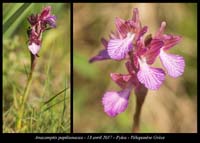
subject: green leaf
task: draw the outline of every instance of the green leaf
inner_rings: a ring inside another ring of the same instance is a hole
[[[20,8],[24,3],[18,3],[14,4],[10,3],[4,3],[3,6],[3,23],[4,25],[6,21]]]
[[[12,34],[22,20],[23,19],[25,18],[26,14],[25,12],[31,4],[32,3],[26,3],[24,4],[20,7],[17,9],[15,13],[13,13],[13,15],[8,18],[3,24],[3,34],[4,34],[8,37]],[[16,23],[15,24],[15,25],[12,24]]]

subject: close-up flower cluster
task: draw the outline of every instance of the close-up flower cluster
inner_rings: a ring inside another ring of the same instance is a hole
[[[118,17],[115,19],[116,31],[111,33],[108,40],[102,38],[102,43],[105,48],[99,52],[97,56],[92,57],[89,62],[91,63],[97,61],[105,60],[109,59],[117,61],[125,61],[125,65],[129,74],[112,73],[110,74],[111,78],[116,84],[120,86],[121,90],[119,91],[109,91],[104,94],[102,101],[104,108],[104,110],[109,116],[114,117],[120,113],[125,111],[128,105],[129,97],[133,88],[135,92],[140,92],[140,90],[158,90],[163,83],[167,74],[171,77],[176,78],[182,75],[184,71],[185,66],[185,62],[182,56],[167,53],[168,49],[169,50],[181,41],[182,37],[180,36],[168,34],[164,34],[164,32],[166,25],[165,21],[162,22],[160,27],[155,34],[149,34],[145,37],[144,35],[148,32],[148,26],[142,26],[141,22],[139,18],[139,12],[136,7],[133,11],[133,15],[132,19],[128,20],[124,20]],[[151,66],[156,60],[158,56],[164,68],[156,67]]]
[[[28,29],[29,45],[28,47],[31,52],[33,55],[37,55],[41,47],[42,33],[47,30],[56,27],[56,18],[55,16],[51,14],[51,6],[48,6],[44,8],[40,14],[32,14],[32,15],[28,17],[28,22],[30,23],[31,27]]]

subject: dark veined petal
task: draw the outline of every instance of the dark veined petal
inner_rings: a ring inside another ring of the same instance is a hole
[[[127,87],[128,85],[129,83],[130,85],[129,80],[133,77],[129,74],[125,75],[117,73],[111,73],[110,75],[113,81],[123,89]]]
[[[51,10],[51,6],[48,6],[44,8],[43,9],[40,15],[40,19],[44,20],[45,19],[50,16]]]
[[[164,50],[168,50],[180,42],[182,38],[181,36],[172,35],[168,34],[164,34],[164,31],[166,26],[166,22],[164,20],[161,24],[159,31],[157,32],[155,38],[163,40],[164,44]]]
[[[140,69],[137,74],[138,79],[141,83],[145,85],[146,88],[153,90],[159,89],[165,78],[165,73],[162,69],[158,68],[149,67],[145,62],[141,62],[140,60],[139,64],[140,62]]]
[[[148,31],[148,27],[146,26],[144,26],[140,31],[138,35],[137,34],[136,42],[138,39],[139,41],[141,37]]]
[[[151,41],[144,56],[146,57],[146,60],[148,64],[153,64],[155,60],[159,54],[160,53],[160,49],[163,47],[164,43],[162,40],[156,39],[155,39],[151,40]]]
[[[134,34],[132,34],[128,33],[126,38],[124,39],[110,39],[110,42],[109,40],[107,48],[108,54],[111,58],[116,60],[120,60],[124,59],[126,55],[133,47],[132,42],[134,38]]]
[[[136,46],[134,48],[136,52],[135,51],[135,55],[139,55],[138,56],[144,55],[147,50],[147,47],[146,49],[145,44],[143,40],[141,40],[143,39],[139,40],[136,42]]]
[[[170,76],[175,78],[181,76],[183,74],[185,66],[185,62],[183,57],[178,55],[168,54],[163,51],[163,50],[161,50],[160,55],[160,59],[163,65],[167,70],[167,71]]]
[[[37,14],[35,15],[33,14],[31,15],[27,18],[29,23],[33,26],[39,22],[39,18]]]
[[[104,107],[104,110],[107,114],[108,115],[112,117],[114,117],[119,114],[125,111],[128,105],[128,102],[130,94],[130,89],[125,89],[123,90],[118,92],[114,91],[110,91],[105,93],[102,99],[102,103]]]
[[[163,34],[162,39],[164,42],[164,50],[168,50],[180,42],[182,38],[181,36],[169,35],[164,35]]]
[[[129,26],[127,24],[126,25],[124,20],[117,17],[115,20],[115,24],[118,31],[120,35],[122,35],[123,38],[125,38],[127,34],[130,30]]]

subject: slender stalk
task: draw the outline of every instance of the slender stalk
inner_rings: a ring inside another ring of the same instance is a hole
[[[142,107],[143,104],[146,96],[147,95],[147,91],[149,91],[142,85],[139,87],[140,88],[135,90],[136,100],[136,108],[135,113],[133,117],[133,121],[132,132],[136,133],[140,132],[140,119]]]
[[[21,104],[19,110],[17,122],[17,131],[20,131],[21,130],[22,122],[23,115],[24,111],[25,103],[27,99],[30,88],[32,81],[32,74],[33,76],[32,72],[30,72],[28,80],[24,91],[24,95],[23,93]]]
[[[137,133],[140,131],[140,118],[142,107],[143,104],[148,90],[141,84],[135,89],[136,101],[136,106],[135,113],[133,117],[133,121],[132,132]],[[133,52],[131,52],[133,51],[129,52],[130,59],[132,67],[135,73],[137,73],[138,69],[136,68],[133,59],[134,61],[133,56]]]
[[[23,94],[22,97],[19,110],[18,113],[17,121],[16,126],[17,132],[20,132],[22,125],[22,120],[24,112],[25,104],[27,100],[29,93],[32,81],[33,73],[36,63],[36,61],[37,57],[31,54],[31,72],[29,74],[27,83]]]

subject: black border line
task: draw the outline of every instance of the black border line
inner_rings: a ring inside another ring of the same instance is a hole
[[[163,140],[154,140],[153,142],[171,142],[175,140],[175,142],[189,142],[191,143],[196,142],[200,139],[199,132],[199,125],[198,121],[199,121],[198,113],[199,109],[198,110],[199,99],[198,95],[199,91],[197,87],[197,133],[142,133],[138,134],[128,133],[73,133],[73,11],[73,3],[79,3],[83,2],[79,0],[70,1],[72,0],[66,1],[68,0],[59,1],[59,0],[55,2],[55,0],[44,1],[44,0],[38,1],[40,0],[35,0],[34,2],[49,2],[58,3],[56,2],[65,3],[69,3],[70,5],[70,28],[71,26],[70,35],[71,35],[70,40],[70,50],[71,54],[70,59],[70,75],[71,73],[70,80],[70,99],[71,103],[70,114],[71,114],[70,119],[71,124],[70,127],[70,133],[30,133],[26,134],[22,133],[4,133],[0,135],[0,140],[6,140],[6,142],[13,141],[11,142],[19,141],[38,142],[36,143],[43,142],[53,142],[53,139],[52,141],[44,140],[35,140],[36,135],[37,136],[65,136],[74,137],[85,136],[87,140],[88,135],[89,136],[101,136],[99,135],[106,136],[111,136],[109,135],[118,136],[116,135],[123,136],[131,136],[129,135],[138,136],[143,136],[147,135],[152,136],[156,135],[159,136],[165,136],[167,140],[161,141]],[[197,3],[197,17],[198,19],[199,13],[199,5],[197,0],[179,1],[181,0],[168,1],[164,0],[162,1],[158,1],[157,2],[161,3],[165,2],[170,3],[174,3],[174,2],[178,3],[182,2],[187,3]],[[3,23],[3,3],[9,2],[13,2],[15,1],[11,1],[7,0],[9,1],[2,1],[1,6],[2,12],[2,18],[1,19]],[[139,0],[141,1],[136,0],[131,2],[144,2],[147,3],[152,2],[156,2],[156,1],[146,0]],[[1,113],[1,134],[3,130],[3,117]],[[140,141],[136,140],[132,140],[132,142],[151,142],[153,141],[146,140],[148,141],[142,140]],[[198,43],[199,37],[199,32],[197,32],[197,48],[199,45]],[[106,0],[99,2],[102,3],[114,3],[111,1],[104,1]],[[87,0],[89,1],[84,1],[88,3],[96,2],[95,0]],[[114,1],[117,2],[123,3],[126,2],[130,2],[130,1],[125,0],[122,2],[118,1]],[[89,142],[97,142],[101,140],[90,140]],[[197,73],[197,86],[199,80],[198,71]],[[69,140],[71,143],[74,139],[68,139],[63,141],[67,142],[65,141]],[[2,113],[3,100],[1,100],[2,106],[1,107],[1,111]],[[199,31],[198,25],[199,23],[197,19],[197,31],[198,29]],[[3,51],[3,34],[2,37],[2,48]],[[23,2],[25,1],[19,0],[15,3],[19,2]],[[1,52],[2,56],[1,58],[3,62],[3,53]],[[1,88],[3,94],[3,84]],[[107,142],[111,142],[112,140],[106,140]],[[197,61],[197,69],[199,68],[198,63]],[[186,21],[190,19],[186,17]],[[1,64],[1,68],[3,69],[2,65],[2,61]],[[197,49],[197,53],[199,52],[198,48]],[[3,95],[1,93],[1,99]],[[74,140],[78,142],[80,140]],[[81,139],[80,142],[84,142]],[[126,140],[122,141],[126,143]],[[199,60],[198,57],[197,55],[197,60]],[[117,142],[115,141],[113,139],[113,142]],[[2,74],[2,69],[1,72]]]

